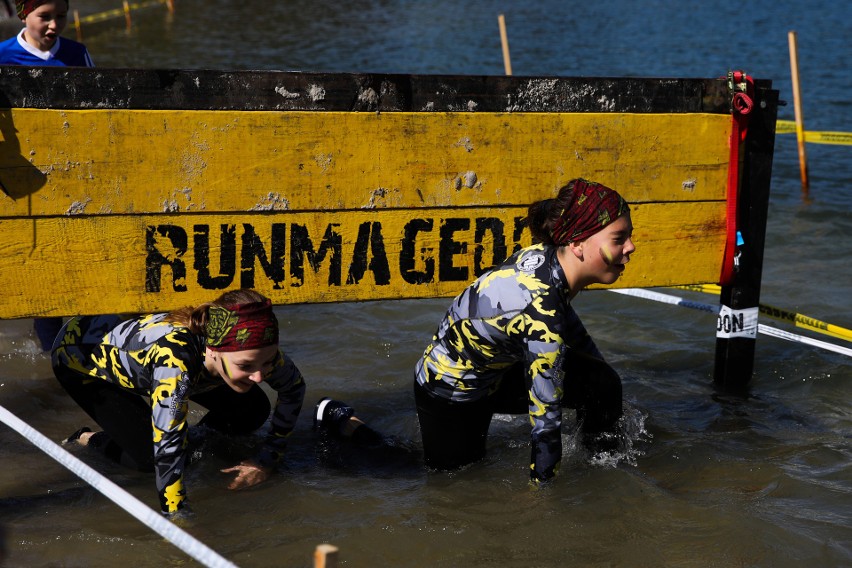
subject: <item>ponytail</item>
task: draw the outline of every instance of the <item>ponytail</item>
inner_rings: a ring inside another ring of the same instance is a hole
[[[167,315],[164,320],[179,326],[186,327],[195,335],[207,336],[206,329],[209,318],[209,309],[214,306],[228,308],[232,308],[241,304],[261,303],[267,301],[266,297],[256,291],[248,289],[237,289],[225,293],[212,302],[207,302],[195,307],[188,306],[174,310]]]
[[[554,224],[558,218],[560,210],[558,208],[557,200],[553,198],[548,198],[534,203],[529,206],[526,221],[532,235],[533,242],[548,245],[555,245],[551,235]]]
[[[205,336],[205,330],[208,319],[208,310],[213,303],[208,302],[195,307],[185,307],[174,310],[165,317],[164,321],[172,323],[178,326],[185,327],[189,329],[192,334]]]

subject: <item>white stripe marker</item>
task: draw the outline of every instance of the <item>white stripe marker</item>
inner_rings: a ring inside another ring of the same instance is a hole
[[[236,566],[149,507],[46,437],[0,405],[0,420],[54,459],[118,505],[141,522],[159,534],[187,554],[205,566],[212,568],[237,568]]]
[[[722,307],[703,303],[690,301],[674,295],[660,293],[644,289],[630,288],[608,290],[612,292],[621,294],[699,310],[719,314]],[[762,324],[758,324],[758,332],[763,334],[790,341],[797,342],[817,347],[844,355],[852,357],[852,349],[788,332]]]

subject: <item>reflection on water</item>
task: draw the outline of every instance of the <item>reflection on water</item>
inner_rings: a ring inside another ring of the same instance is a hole
[[[493,423],[486,460],[453,474],[427,472],[412,462],[397,468],[378,467],[349,453],[333,464],[321,459],[307,410],[296,426],[285,467],[267,484],[238,494],[227,491],[220,469],[243,455],[253,440],[212,440],[189,472],[189,489],[196,515],[188,531],[240,566],[307,566],[316,543],[333,542],[349,566],[721,566],[839,566],[852,564],[851,377],[848,358],[799,344],[759,336],[755,375],[745,398],[714,391],[711,380],[715,321],[711,315],[602,292],[580,294],[575,307],[611,363],[622,373],[627,408],[622,449],[617,457],[585,455],[569,427],[564,438],[565,458],[557,481],[538,491],[528,487],[528,424],[522,417],[501,417]],[[253,12],[242,2],[178,0],[174,17],[156,8],[137,14],[129,35],[120,20],[91,25],[84,38],[99,66],[237,68],[424,73],[503,73],[496,14],[506,13],[515,74],[683,76],[719,76],[734,66],[773,80],[783,99],[791,100],[785,32],[796,26],[809,122],[815,129],[852,131],[852,115],[848,112],[850,7],[818,0],[805,7],[788,0],[743,6],[728,1],[684,9],[655,1],[596,3],[409,2],[278,2]],[[308,408],[323,395],[343,399],[380,430],[410,441],[419,439],[411,389],[413,366],[440,319],[447,300],[278,307],[284,345],[308,380]],[[0,552],[5,538],[8,566],[114,566],[119,563],[176,566],[193,562],[4,426],[0,429]],[[761,301],[851,328],[849,303],[852,164],[844,147],[808,146],[814,204],[801,204],[795,139],[778,137]],[[30,333],[30,320],[0,322],[0,403],[56,441],[87,422],[87,417],[63,394]],[[121,469],[82,452],[77,454],[144,502],[156,506],[152,478]],[[111,0],[73,1],[81,13],[113,6]],[[781,118],[792,119],[792,104],[781,108]],[[716,300],[684,291],[691,300]]]

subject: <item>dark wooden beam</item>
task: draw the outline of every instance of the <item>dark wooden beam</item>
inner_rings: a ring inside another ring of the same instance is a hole
[[[188,70],[34,68],[7,66],[0,68],[0,106],[8,108],[51,108],[217,110],[266,110],[376,112],[604,112],[669,113],[690,112],[729,113],[726,84],[723,79],[688,79],[524,77],[301,73],[297,72]]]

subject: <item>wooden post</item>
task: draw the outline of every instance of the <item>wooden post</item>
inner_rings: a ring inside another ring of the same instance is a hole
[[[79,13],[77,10],[74,10],[74,24],[76,33],[76,37],[78,42],[82,42],[82,34],[80,22]]]
[[[338,564],[338,548],[329,544],[321,544],[316,547],[314,555],[314,568],[337,568]]]
[[[131,29],[131,22],[130,7],[128,1],[124,0],[123,5],[126,23],[126,30],[129,32]]]
[[[498,20],[501,38],[505,72],[507,76],[512,76],[512,71],[509,48],[504,15],[499,13]]]
[[[733,284],[722,287],[720,297],[721,309],[718,321],[714,373],[714,383],[728,391],[744,391],[753,374],[762,273],[763,258],[774,145],[774,126],[777,118],[778,92],[768,89],[755,88],[754,102],[741,162],[741,181],[737,211],[737,226],[743,242],[738,246],[739,260]]]
[[[167,5],[169,12],[169,13],[173,14],[175,10],[174,5],[174,1],[172,0],[167,0]]]
[[[794,105],[798,151],[800,166],[800,173],[803,198],[806,202],[809,198],[809,179],[805,143],[805,135],[801,99],[797,54],[797,40],[795,31],[789,31],[788,37]]]

